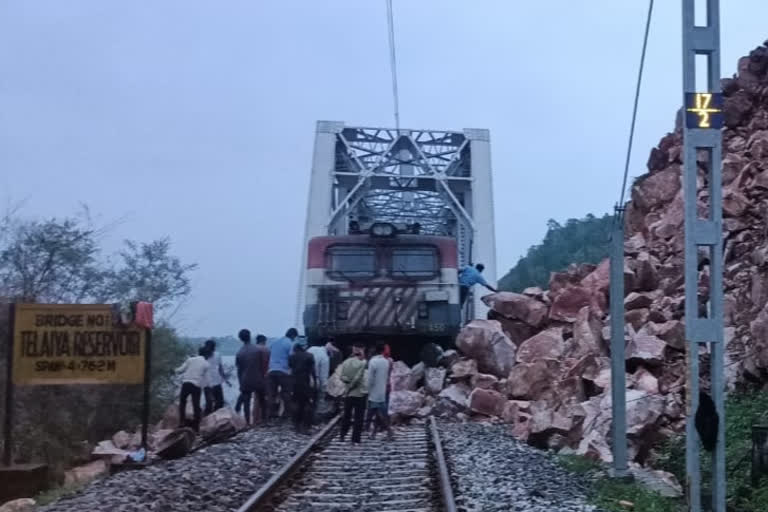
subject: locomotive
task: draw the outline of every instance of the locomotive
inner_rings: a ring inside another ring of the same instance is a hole
[[[451,343],[460,329],[461,313],[459,299],[457,242],[454,238],[420,233],[419,225],[399,226],[392,223],[377,222],[362,230],[353,220],[348,234],[337,236],[320,236],[309,239],[307,250],[306,298],[304,314],[305,333],[309,339],[333,337],[342,344],[383,339],[393,345],[402,345],[417,338],[445,345]]]

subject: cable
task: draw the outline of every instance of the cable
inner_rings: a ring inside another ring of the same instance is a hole
[[[400,127],[399,110],[399,104],[397,78],[397,69],[395,45],[394,22],[394,17],[393,13],[392,0],[386,0],[387,8],[388,29],[390,56],[390,62],[392,79],[392,83],[394,107],[394,113],[396,129],[399,131]]]
[[[628,176],[636,119],[643,72],[650,26],[652,15],[654,0],[650,0],[649,5],[646,23],[643,43],[637,81],[632,117],[627,150],[621,191],[618,206],[623,208]]]

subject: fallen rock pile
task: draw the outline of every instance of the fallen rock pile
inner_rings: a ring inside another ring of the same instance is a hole
[[[399,369],[391,411],[396,414],[481,415],[511,424],[515,437],[537,446],[611,460],[609,441],[611,409],[608,306],[609,264],[607,259],[597,265],[581,264],[551,275],[548,289],[528,288],[521,293],[499,292],[482,298],[491,310],[488,320],[474,320],[457,337],[458,354],[446,353],[438,369]],[[631,459],[642,464],[657,440],[684,429],[685,336],[684,327],[682,144],[680,113],[675,128],[649,153],[648,173],[635,180],[625,217],[626,228],[624,281],[625,287],[627,418]],[[750,382],[768,382],[768,158],[768,46],[763,45],[739,60],[737,76],[723,80],[725,127],[723,131],[723,211],[726,368],[726,386],[731,390]],[[705,155],[699,154],[698,206],[702,215],[707,211],[709,198]],[[710,265],[703,254],[699,270],[700,302],[705,309]],[[708,374],[709,354],[704,347],[699,354],[702,375]],[[429,386],[420,374],[430,375]]]

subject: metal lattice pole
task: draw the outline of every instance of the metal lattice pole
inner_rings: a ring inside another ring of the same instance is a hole
[[[619,478],[626,477],[628,469],[627,456],[626,395],[625,337],[624,332],[625,311],[624,304],[624,249],[623,208],[617,206],[615,210],[614,225],[611,237],[610,266],[611,364],[612,429],[613,476]]]
[[[685,210],[685,322],[687,345],[686,461],[689,508],[692,512],[701,512],[701,486],[699,454],[699,438],[695,425],[695,418],[699,403],[699,348],[701,343],[710,343],[711,365],[711,393],[718,416],[718,436],[712,462],[712,511],[725,512],[725,434],[723,370],[724,338],[723,308],[722,195],[721,165],[722,141],[722,97],[720,86],[719,0],[706,0],[706,25],[696,26],[694,8],[695,0],[682,0],[684,122],[683,126],[684,144],[683,179]],[[699,152],[706,156],[705,163],[708,172],[709,198],[708,212],[702,219],[699,215],[697,180],[699,169],[696,156]],[[704,251],[709,262],[709,308],[701,308],[698,293],[700,251]],[[707,64],[707,82],[703,90],[696,90],[696,58],[699,54],[705,56]]]

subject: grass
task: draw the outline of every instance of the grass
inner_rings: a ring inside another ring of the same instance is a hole
[[[726,402],[726,457],[727,503],[729,511],[748,512],[768,512],[768,475],[763,477],[758,487],[752,488],[750,480],[751,460],[751,429],[753,424],[765,419],[768,414],[768,391],[758,391],[730,395]],[[634,503],[633,510],[648,512],[677,512],[684,509],[683,501],[663,497],[636,484],[630,484],[606,478],[593,483],[592,502],[608,511],[626,511],[630,509],[619,504],[622,500]],[[649,462],[649,466],[673,473],[681,483],[685,481],[685,439],[682,434],[666,440],[658,447]],[[558,457],[561,465],[569,471],[579,474],[585,474],[601,468],[600,464],[583,457],[570,455]],[[710,494],[708,487],[711,480],[711,455],[702,449],[701,462],[703,495]]]
[[[727,503],[730,510],[741,512],[768,512],[768,476],[762,478],[759,487],[752,489],[750,480],[751,460],[751,430],[753,423],[759,422],[768,412],[768,392],[759,391],[731,395],[726,402],[726,465]],[[685,478],[685,436],[677,436],[666,441],[651,462],[653,466],[673,473],[682,483]],[[702,472],[701,482],[704,493],[708,495],[711,478],[711,455],[702,449],[700,464]]]
[[[647,489],[636,483],[629,483],[605,477],[594,482],[591,487],[592,492],[590,498],[591,503],[599,506],[606,511],[625,512],[629,510],[648,512],[679,512],[684,510],[682,501],[678,499],[667,498]],[[583,475],[604,469],[603,465],[588,458],[575,455],[562,455],[557,457],[560,464],[570,472]],[[622,504],[622,502],[632,504],[631,508]]]

